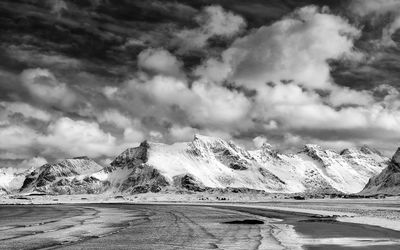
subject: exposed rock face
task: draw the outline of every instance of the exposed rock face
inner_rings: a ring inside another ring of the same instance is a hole
[[[198,180],[193,176],[189,174],[185,174],[185,175],[176,176],[172,179],[174,179],[174,184],[176,187],[185,189],[193,191],[202,192],[206,190],[205,186]]]
[[[392,163],[398,166],[400,165],[400,149],[399,147],[393,156],[391,160]]]
[[[120,167],[126,165],[126,164],[135,165],[146,163],[148,159],[148,150],[150,146],[148,142],[146,141],[145,141],[141,143],[139,147],[134,148],[130,148],[126,150],[114,159],[114,160],[110,165],[114,167]]]
[[[107,167],[102,171],[97,174],[102,180],[110,184],[110,185],[116,192],[133,193],[158,192],[163,189],[162,188],[168,185],[168,183],[164,176],[160,174],[158,170],[147,164],[150,145],[146,140],[137,147],[128,149],[118,156],[111,162],[110,167]]]
[[[160,174],[158,170],[146,164],[141,164],[133,167],[131,172],[126,180],[121,184],[120,191],[123,192],[127,192],[131,193],[140,192],[140,193],[149,191],[154,192],[159,192],[164,187],[168,185],[168,183],[164,177]]]
[[[375,176],[371,178],[361,193],[364,194],[393,194],[397,195],[400,194],[400,148],[398,148],[396,152],[393,156],[389,164],[382,172]]]

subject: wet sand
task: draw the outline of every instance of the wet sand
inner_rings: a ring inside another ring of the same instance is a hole
[[[0,205],[0,249],[7,249],[131,249],[302,249],[370,249],[400,249],[400,232],[379,227],[351,223],[337,222],[333,217],[315,216],[303,213],[278,211],[255,208],[237,207],[226,205],[174,205],[124,204],[72,204],[68,205]]]

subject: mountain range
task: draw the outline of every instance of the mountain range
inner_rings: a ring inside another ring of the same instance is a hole
[[[356,149],[345,149],[338,153],[334,151],[323,149],[316,145],[305,145],[302,150],[294,154],[286,154],[276,151],[270,144],[264,143],[258,150],[248,151],[232,142],[207,136],[195,135],[193,141],[173,144],[169,145],[144,141],[137,147],[127,149],[119,155],[107,166],[103,167],[87,157],[80,157],[62,160],[51,164],[47,164],[27,172],[10,175],[3,178],[0,171],[0,187],[3,193],[18,192],[24,193],[35,192],[42,192],[54,194],[116,193],[129,194],[151,192],[159,192],[165,190],[188,190],[198,192],[223,189],[236,190],[241,189],[262,190],[269,193],[302,193],[319,194],[373,192],[382,190],[381,182],[386,181],[388,185],[399,184],[400,174],[389,178],[395,170],[399,174],[400,164],[400,151],[390,160],[377,151],[366,146]]]

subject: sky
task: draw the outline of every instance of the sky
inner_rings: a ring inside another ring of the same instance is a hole
[[[367,144],[390,156],[400,144],[400,31],[400,0],[309,1],[305,0],[264,1],[260,0],[237,1],[231,0],[177,0],[171,1],[141,0],[2,0],[0,4],[0,168],[12,167],[22,169],[58,159],[85,155],[105,164],[125,149],[136,145],[144,140],[166,143],[190,141],[196,133],[231,140],[249,149],[256,148],[266,141],[281,150],[294,152],[309,143],[336,150]]]

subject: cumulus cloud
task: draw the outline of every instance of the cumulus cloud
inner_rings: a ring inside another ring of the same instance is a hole
[[[182,72],[183,63],[180,61],[173,55],[169,51],[162,49],[155,49],[151,48],[142,51],[138,56],[138,65],[142,70],[146,70],[157,74],[161,74],[169,76],[173,76],[178,78],[182,78],[186,75]]]
[[[372,95],[369,91],[363,90],[365,91],[359,91],[353,90],[347,87],[334,87],[332,91],[327,98],[329,103],[334,106],[337,107],[344,105],[357,105],[366,106],[370,104],[373,104],[375,101]]]
[[[175,141],[189,141],[193,139],[194,134],[196,134],[198,133],[198,129],[193,128],[189,126],[180,126],[175,124],[170,128],[169,132],[172,140]]]
[[[123,114],[119,111],[115,109],[108,109],[97,115],[98,117],[98,121],[101,123],[105,123],[112,124],[116,127],[124,129],[129,127],[132,126],[132,122],[130,118]]]
[[[38,142],[46,147],[45,148],[44,154],[53,156],[58,154],[65,158],[65,154],[71,157],[86,155],[90,157],[109,156],[113,156],[116,152],[116,138],[109,133],[104,132],[96,122],[88,122],[80,120],[73,120],[64,116],[48,126],[48,135],[37,138]]]
[[[3,109],[7,116],[14,114],[20,114],[26,117],[32,118],[43,121],[50,121],[51,117],[51,114],[43,110],[30,105],[30,104],[19,102],[0,102],[0,113],[2,113],[1,109],[2,111]]]
[[[33,97],[40,102],[55,105],[60,105],[65,108],[73,105],[76,99],[75,94],[69,89],[65,83],[59,82],[53,74],[49,70],[37,68],[38,69],[30,69],[24,70],[21,74],[21,80],[24,87],[28,90],[32,97]]]
[[[224,87],[201,81],[193,82],[191,87],[184,81],[175,78],[158,75],[143,82],[136,79],[130,81],[127,86],[129,95],[125,98],[133,98],[133,101],[139,106],[147,106],[147,110],[154,114],[161,113],[167,114],[162,110],[169,109],[170,111],[185,112],[187,119],[194,124],[213,126],[234,125],[240,126],[237,122],[246,123],[246,117],[251,107],[251,101],[241,93],[234,90],[229,90]],[[121,91],[126,93],[126,90]]]
[[[359,36],[360,31],[344,19],[314,6],[308,6],[300,9],[269,26],[263,26],[236,40],[231,47],[222,53],[221,60],[211,59],[197,69],[197,74],[215,80],[227,79],[249,87],[256,88],[268,82],[279,82],[283,80],[291,80],[304,86],[312,88],[329,88],[332,84],[330,73],[330,67],[327,61],[331,59],[339,59],[345,56],[353,55],[353,39]],[[220,69],[220,76],[215,76],[217,72],[215,68]]]
[[[193,29],[185,29],[180,31],[176,34],[179,39],[183,44],[181,44],[181,50],[191,49],[202,48],[206,46],[209,39],[214,37],[231,38],[238,34],[245,28],[246,24],[245,20],[240,16],[233,13],[229,11],[224,10],[221,6],[208,6],[203,9],[195,18],[200,27]]]
[[[10,125],[8,126],[0,127],[0,152],[5,152],[4,158],[19,159],[31,156],[31,148],[38,144],[36,142],[38,134],[35,130],[23,125]]]
[[[144,140],[145,138],[145,136],[143,132],[137,129],[133,128],[126,128],[124,131],[123,136],[124,134],[124,142],[127,143],[138,143]]]
[[[24,160],[18,164],[15,168],[20,169],[26,169],[37,168],[47,163],[47,161],[45,158],[38,156],[32,158]]]

